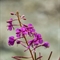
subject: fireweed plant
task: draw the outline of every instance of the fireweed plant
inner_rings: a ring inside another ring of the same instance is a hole
[[[18,18],[16,19],[10,18],[7,22],[8,26],[7,24],[7,27],[9,31],[15,30],[16,37],[12,36],[10,36],[8,40],[8,44],[9,46],[13,46],[14,44],[14,43],[22,45],[24,47],[25,47],[24,53],[25,52],[28,50],[29,50],[31,56],[30,57],[22,56],[17,56],[11,57],[17,60],[26,59],[38,60],[42,60],[40,59],[44,56],[41,56],[41,54],[39,51],[39,55],[37,58],[36,53],[37,53],[36,50],[38,47],[42,47],[49,48],[50,45],[49,42],[43,40],[42,36],[40,35],[42,34],[37,33],[35,29],[34,30],[34,26],[30,23],[28,24],[24,24],[20,21],[22,20],[26,20],[25,15],[20,16],[19,13],[19,12],[14,13],[12,12],[11,11],[11,15],[14,15]],[[28,35],[30,37],[34,38],[30,40],[29,39],[28,41],[26,36]],[[18,24],[13,24],[13,21],[17,21],[20,23]],[[48,58],[48,60],[50,60],[51,54],[52,56],[52,50]],[[19,26],[19,28],[14,28],[14,26]],[[23,38],[25,41],[22,41]]]

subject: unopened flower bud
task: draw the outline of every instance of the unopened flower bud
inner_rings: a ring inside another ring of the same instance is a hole
[[[25,15],[23,15],[22,14],[21,19],[26,20]]]
[[[12,12],[9,14],[14,15],[14,12]]]

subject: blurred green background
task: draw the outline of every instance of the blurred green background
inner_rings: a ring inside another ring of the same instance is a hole
[[[37,49],[37,53],[38,55],[38,51],[39,53],[40,51],[43,56],[42,60],[47,60],[48,57],[50,52],[53,51],[53,53],[51,59],[52,60],[58,60],[58,59],[60,55],[60,0],[0,0],[0,60],[14,60],[10,57],[14,56],[19,55],[23,56],[21,55],[27,56],[25,55],[30,56],[28,51],[26,52],[24,52],[24,48],[21,47],[23,46],[18,45],[17,47],[16,43],[13,47],[8,46],[8,37],[11,35],[15,35],[14,31],[10,32],[11,31],[7,31],[7,26],[6,28],[7,24],[6,21],[12,17],[14,18],[16,18],[12,16],[11,17],[10,12],[16,12],[17,10],[21,13],[19,14],[22,15],[24,14],[25,15],[27,19],[26,21],[21,21],[24,23],[29,24],[27,23],[32,23],[34,26],[37,32],[42,34],[43,39],[46,41],[50,42],[50,48],[46,49],[42,47]]]

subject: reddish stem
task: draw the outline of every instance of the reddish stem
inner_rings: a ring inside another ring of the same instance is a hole
[[[48,58],[48,60],[50,60],[52,54],[52,50]]]
[[[16,12],[16,15],[18,19],[20,27],[22,27],[22,24],[21,24],[19,12]],[[31,49],[29,48],[30,53],[33,60],[34,60],[34,59]],[[23,37],[25,40],[28,47],[28,43],[26,38],[24,34]]]

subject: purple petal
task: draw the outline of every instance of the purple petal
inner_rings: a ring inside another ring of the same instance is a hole
[[[15,36],[10,36],[9,39],[8,43],[11,47],[12,44],[13,46],[15,41],[14,37]]]
[[[45,43],[41,46],[43,46],[47,48],[50,46],[48,42],[43,42]]]

